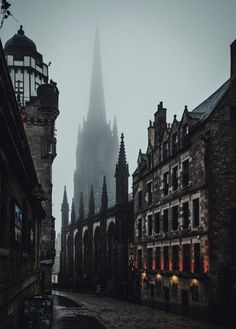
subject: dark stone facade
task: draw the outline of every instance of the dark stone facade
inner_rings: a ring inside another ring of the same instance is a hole
[[[83,200],[80,201],[79,217],[75,217],[74,206],[72,202],[71,217],[71,221],[69,224],[69,206],[65,189],[62,206],[61,257],[59,281],[61,285],[87,290],[95,290],[103,292],[118,294],[127,293],[128,287],[130,287],[131,269],[127,267],[128,261],[128,247],[132,240],[133,225],[132,222],[132,200],[128,201],[128,165],[126,161],[123,137],[122,135],[119,157],[115,173],[117,190],[116,201],[112,206],[108,208],[108,201],[106,181],[104,176],[103,184],[100,211],[95,213],[93,189],[91,191],[89,205],[89,212],[88,216],[84,217],[84,209]]]
[[[43,206],[46,216],[41,225],[40,250],[40,261],[43,280],[43,290],[46,292],[51,290],[51,276],[55,253],[55,249],[54,245],[55,239],[55,232],[54,223],[55,219],[52,215],[52,164],[56,154],[55,122],[59,113],[58,106],[58,101],[59,93],[56,83],[51,80],[48,84],[48,67],[43,61],[43,57],[37,50],[35,43],[26,36],[21,25],[17,33],[5,43],[5,52],[8,66],[15,91],[18,102],[21,108],[21,113],[27,138],[40,186],[37,192],[43,199]]]
[[[24,129],[21,116],[19,110],[4,54],[1,42],[0,44],[0,327],[14,329],[19,322],[22,305],[23,300],[32,296],[40,292],[39,244],[41,223],[45,217],[45,213],[41,205],[41,199],[37,192],[39,188],[39,184]]]
[[[185,107],[181,120],[177,120],[175,115],[172,125],[166,123],[166,110],[161,102],[148,129],[149,140],[146,154],[140,151],[138,159],[138,166],[133,175],[134,203],[134,263],[138,277],[136,283],[143,302],[151,303],[175,311],[181,311],[193,315],[214,310],[215,318],[227,318],[229,323],[233,321],[229,316],[231,311],[236,308],[236,279],[235,272],[236,260],[235,256],[236,240],[236,195],[235,191],[236,171],[236,132],[235,128],[236,112],[236,82],[235,78],[236,56],[236,43],[231,44],[231,77],[212,95],[191,112]]]

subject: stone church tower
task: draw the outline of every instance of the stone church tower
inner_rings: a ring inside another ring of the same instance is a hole
[[[91,84],[89,107],[87,116],[87,120],[83,124],[82,129],[79,129],[76,156],[76,169],[74,175],[74,199],[76,216],[79,217],[79,205],[82,192],[85,215],[88,213],[89,199],[90,197],[91,185],[93,185],[93,189],[95,204],[95,210],[100,207],[101,196],[103,183],[103,178],[105,175],[107,185],[108,201],[115,200],[115,186],[114,171],[116,159],[118,151],[118,138],[116,121],[114,121],[113,129],[111,129],[109,123],[107,123],[106,116],[104,93],[103,85],[101,59],[100,50],[99,37],[98,32],[96,32],[92,73]]]
[[[46,292],[51,290],[51,273],[55,255],[54,241],[55,237],[54,223],[55,219],[52,215],[52,166],[56,153],[55,122],[59,113],[58,106],[58,102],[59,92],[56,85],[52,80],[48,83],[48,66],[43,61],[43,57],[37,50],[35,43],[26,36],[21,25],[17,33],[6,42],[4,50],[13,85],[20,108],[24,127],[36,171],[40,185],[34,193],[42,202],[43,208],[45,212],[45,217],[41,224],[40,245],[40,265],[42,276],[42,289]],[[32,234],[39,234],[39,232],[32,232]]]

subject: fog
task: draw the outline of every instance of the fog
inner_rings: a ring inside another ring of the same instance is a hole
[[[75,154],[79,124],[86,118],[88,110],[94,41],[96,27],[98,26],[100,34],[104,87],[107,119],[112,121],[116,114],[119,133],[124,132],[127,157],[131,174],[135,169],[139,148],[146,152],[147,142],[147,128],[149,119],[153,119],[153,115],[160,100],[168,110],[167,119],[171,122],[175,113],[180,120],[185,104],[191,110],[218,88],[229,76],[230,59],[229,46],[236,37],[236,0],[230,0],[90,0],[43,0],[39,1],[25,0],[8,0],[12,5],[10,10],[19,22],[10,17],[6,20],[0,33],[3,44],[18,30],[20,24],[22,24],[26,35],[36,43],[38,51],[43,54],[45,63],[52,62],[49,69],[50,77],[57,82],[60,93],[60,115],[56,121],[57,135],[57,155],[53,167],[53,213],[56,218],[56,229],[60,229],[60,210],[63,193],[63,186],[66,185],[70,203],[73,196],[73,175],[75,167]]]

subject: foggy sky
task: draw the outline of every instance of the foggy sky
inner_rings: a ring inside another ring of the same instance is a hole
[[[52,79],[57,82],[60,93],[60,115],[56,121],[57,135],[57,157],[53,164],[53,214],[56,218],[56,227],[59,231],[61,217],[60,210],[63,193],[63,186],[66,184],[70,206],[73,195],[73,177],[75,166],[75,153],[77,140],[78,126],[87,115],[89,99],[95,29],[99,26],[100,34],[104,85],[107,119],[112,121],[116,114],[119,133],[124,132],[127,157],[131,175],[135,169],[139,148],[146,152],[147,142],[147,128],[149,119],[153,119],[153,115],[160,100],[168,110],[167,115],[170,123],[175,113],[180,120],[185,104],[191,110],[218,88],[229,76],[229,46],[236,37],[236,0],[83,0],[33,0],[9,0],[12,5],[11,12],[18,19],[17,23],[11,17],[5,21],[1,35],[3,45],[18,29],[22,23],[26,35],[36,43],[38,51],[43,54],[45,63],[52,62],[49,72]]]

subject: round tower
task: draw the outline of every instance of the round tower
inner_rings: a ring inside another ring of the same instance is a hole
[[[37,90],[37,93],[39,101],[39,106],[38,108],[40,112],[44,117],[44,118],[49,119],[56,120],[57,117],[59,113],[58,106],[58,102],[59,92],[57,86],[57,84],[51,80],[50,79],[50,83],[40,85]]]
[[[35,43],[29,38],[25,35],[22,24],[16,34],[7,41],[5,45],[4,50],[12,81],[18,101],[19,101],[23,107],[27,101],[29,101],[31,96],[37,96],[37,88],[42,84],[48,82],[48,66],[43,61],[43,57],[37,50]]]

